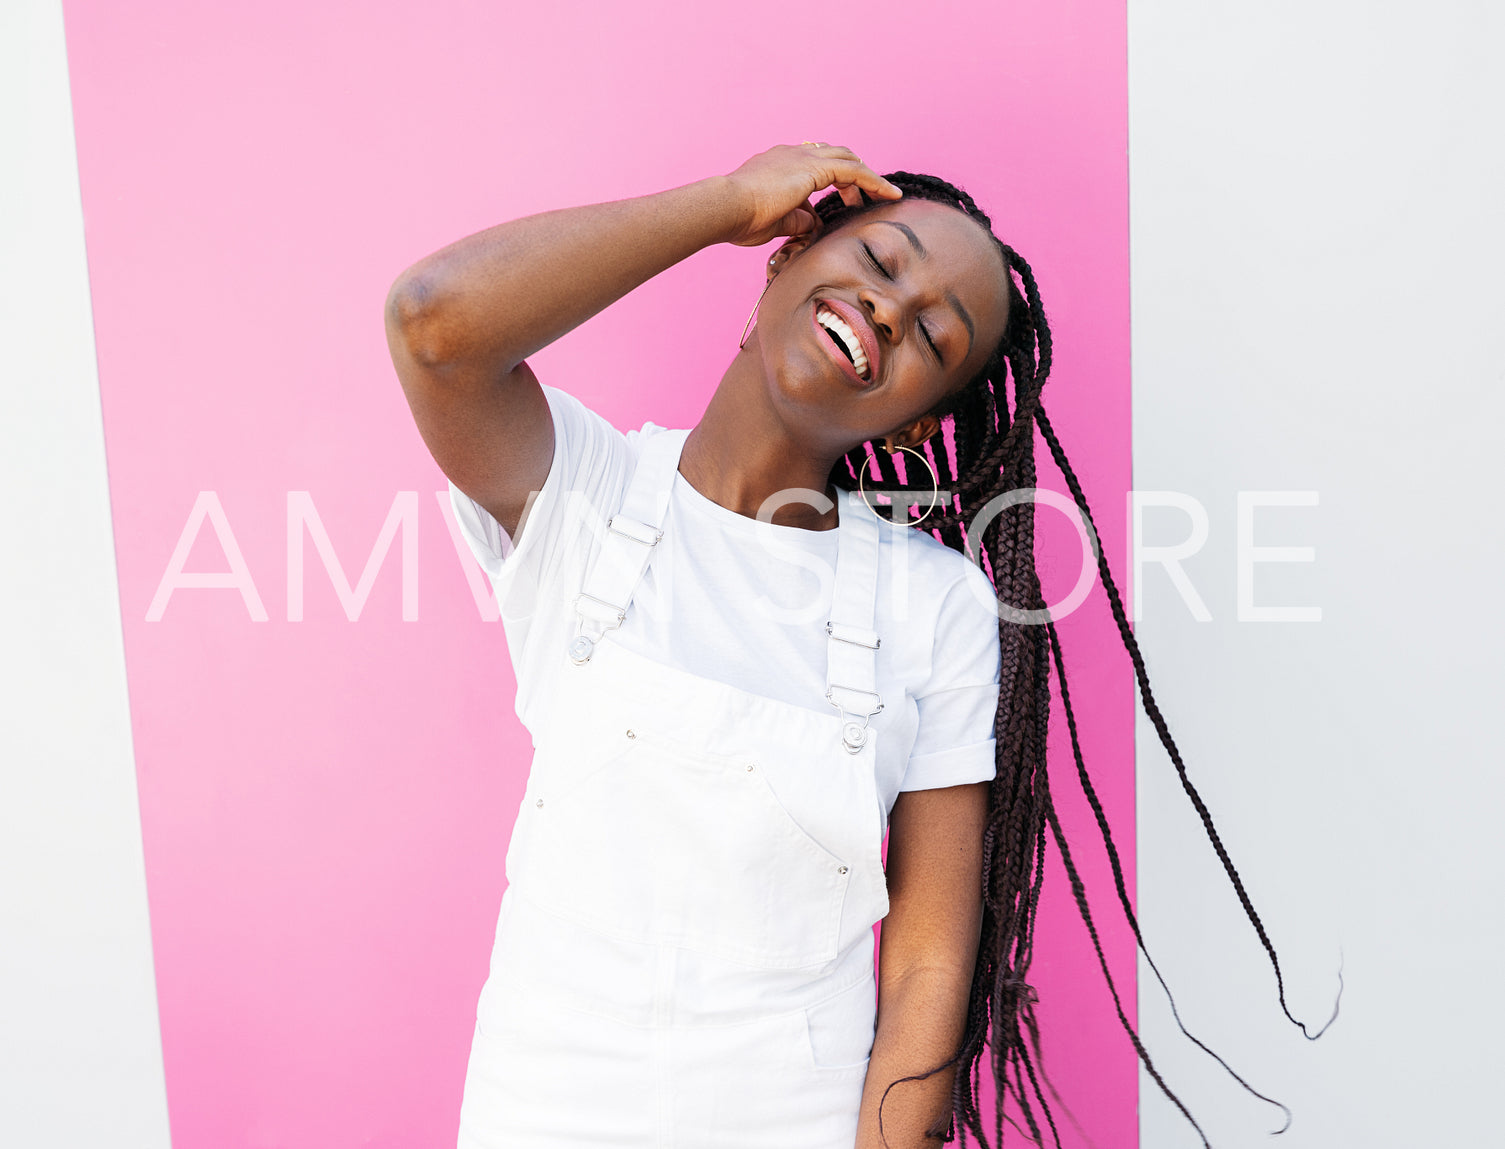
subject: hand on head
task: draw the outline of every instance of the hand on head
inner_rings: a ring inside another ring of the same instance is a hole
[[[902,191],[869,168],[851,149],[841,146],[807,141],[799,145],[777,145],[747,160],[728,176],[742,205],[742,224],[728,241],[741,246],[757,246],[779,237],[818,234],[821,225],[809,199],[829,187],[837,191],[845,204],[860,205],[864,191],[875,199],[900,200]]]

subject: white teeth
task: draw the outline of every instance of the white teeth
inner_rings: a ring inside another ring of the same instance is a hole
[[[856,370],[859,376],[866,380],[869,364],[860,341],[849,325],[837,314],[822,305],[817,311],[817,323],[839,337],[850,353]]]

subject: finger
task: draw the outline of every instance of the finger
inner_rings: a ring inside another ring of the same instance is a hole
[[[849,207],[861,207],[863,198],[863,194],[860,188],[852,184],[837,184],[836,188],[844,204]]]
[[[818,150],[824,158],[841,158],[858,160],[856,153],[846,146],[806,140],[800,146]]]
[[[830,182],[838,187],[844,184],[854,185],[873,196],[891,200],[900,198],[903,194],[902,190],[879,175],[860,161],[855,159],[851,161],[836,161],[837,172],[833,174]],[[844,196],[843,201],[848,202]]]
[[[818,227],[818,218],[808,206],[794,209],[781,218],[775,228],[774,235],[779,236],[800,237],[816,231]]]

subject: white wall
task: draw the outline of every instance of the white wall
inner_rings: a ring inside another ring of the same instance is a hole
[[[1136,488],[1188,491],[1207,505],[1211,538],[1187,567],[1214,619],[1195,623],[1162,572],[1147,571],[1141,637],[1157,697],[1283,957],[1293,1010],[1319,1023],[1328,1013],[1340,947],[1347,986],[1340,1021],[1313,1046],[1278,1015],[1271,974],[1146,720],[1138,734],[1140,902],[1148,935],[1192,1028],[1296,1112],[1285,1149],[1497,1144],[1502,1003],[1502,767],[1497,720],[1503,687],[1499,439],[1505,431],[1505,8],[1488,1],[1227,3],[1130,0],[1130,149]],[[1144,977],[1139,992],[1150,1049],[1219,1148],[1266,1144],[1267,1114],[1174,1033],[1158,990]],[[1319,505],[1257,512],[1258,544],[1315,547],[1315,563],[1258,567],[1256,602],[1321,607],[1316,624],[1236,621],[1236,493],[1242,489],[1315,489]],[[1200,1144],[1147,1078],[1142,1091],[1143,1145],[1155,1149]],[[1174,511],[1147,515],[1146,542],[1170,543],[1187,529]]]
[[[18,1149],[158,1149],[169,1142],[106,471],[60,0],[7,0],[0,8],[0,254],[0,414],[0,487],[7,495],[0,555],[0,1144]]]

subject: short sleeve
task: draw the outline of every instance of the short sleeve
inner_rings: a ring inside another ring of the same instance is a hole
[[[517,712],[526,725],[531,698],[551,663],[549,650],[563,650],[573,627],[572,604],[605,521],[622,500],[640,432],[623,433],[567,392],[543,385],[554,427],[554,452],[544,484],[529,497],[515,541],[486,509],[450,482],[450,499],[456,522],[472,554],[493,583],[518,686]]]
[[[923,790],[991,780],[996,774],[994,726],[999,696],[1000,650],[996,598],[986,575],[970,561],[961,561],[965,572],[946,592],[938,607],[929,679],[916,696],[918,719],[915,739],[900,790]]]

